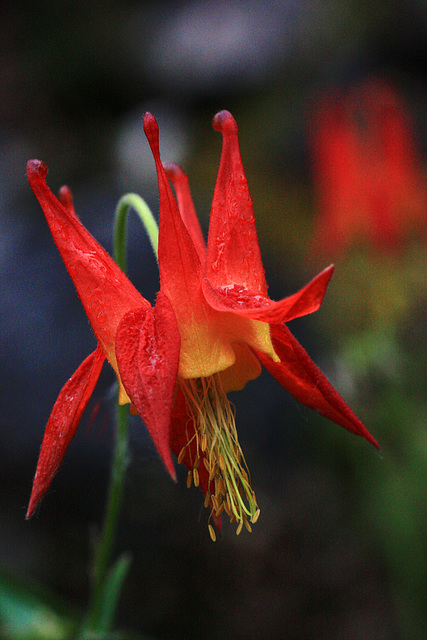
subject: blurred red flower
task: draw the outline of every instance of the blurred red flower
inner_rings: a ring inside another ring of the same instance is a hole
[[[375,249],[391,251],[401,248],[408,239],[421,231],[424,238],[427,218],[427,193],[425,177],[410,118],[404,103],[392,86],[384,81],[368,80],[360,86],[326,95],[314,115],[311,130],[311,147],[318,212],[317,225],[314,236],[314,248],[316,252],[335,259],[351,246],[358,243],[367,243]]]

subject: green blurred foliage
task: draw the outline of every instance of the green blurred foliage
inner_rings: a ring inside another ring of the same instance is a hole
[[[50,594],[46,594],[46,589],[38,588],[29,585],[1,571],[0,576],[0,639],[5,640],[68,640],[77,628],[77,623],[71,616],[70,612],[65,605],[61,604]]]
[[[425,487],[427,472],[427,331],[426,310],[427,304],[425,247],[415,241],[398,255],[380,255],[364,250],[351,252],[340,266],[337,286],[322,319],[324,331],[335,335],[337,371],[341,371],[341,382],[347,376],[348,390],[353,397],[352,406],[361,418],[368,417],[368,426],[382,447],[381,459],[374,465],[352,443],[332,430],[322,436],[322,448],[332,467],[352,497],[351,526],[368,541],[371,553],[382,559],[388,577],[402,637],[409,640],[423,637],[427,624],[425,597],[427,590],[427,506]]]

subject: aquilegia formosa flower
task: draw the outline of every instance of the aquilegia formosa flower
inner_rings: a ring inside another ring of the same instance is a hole
[[[314,176],[318,193],[319,220],[315,234],[315,247],[320,254],[337,256],[356,243],[372,244],[375,249],[394,251],[404,245],[409,237],[425,236],[427,204],[427,188],[408,110],[396,90],[385,82],[373,78],[347,91],[324,96],[315,115],[311,136]]]
[[[55,242],[76,288],[98,341],[97,349],[84,361],[62,389],[46,426],[27,516],[31,517],[57,471],[99,377],[103,363],[106,357],[118,376],[120,404],[128,403],[141,416],[170,475],[176,477],[171,451],[189,468],[189,482],[201,487],[206,496],[205,502],[216,519],[224,510],[240,529],[258,518],[259,511],[237,435],[233,410],[226,395],[228,391],[238,390],[261,373],[261,364],[298,400],[378,447],[375,440],[308,356],[286,326],[286,321],[317,311],[322,301],[334,267],[328,267],[297,293],[278,302],[269,300],[255,225],[252,204],[240,156],[236,123],[229,112],[223,111],[214,116],[213,127],[223,135],[223,147],[212,207],[208,241],[206,246],[190,195],[186,176],[176,164],[162,165],[159,153],[159,133],[156,120],[149,112],[144,115],[144,127],[156,164],[160,195],[159,248],[160,291],[154,308],[145,300],[111,258],[90,234],[75,215],[69,190],[63,187],[57,199],[46,185],[47,166],[34,159],[26,165],[29,182],[42,207]],[[168,181],[174,185],[177,203]]]

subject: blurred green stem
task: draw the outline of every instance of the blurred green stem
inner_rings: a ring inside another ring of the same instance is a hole
[[[114,257],[116,262],[125,273],[126,271],[126,240],[127,218],[129,212],[132,207],[135,210],[145,228],[155,254],[158,260],[158,225],[145,201],[139,195],[130,193],[123,196],[117,205],[115,217],[114,250]]]
[[[111,561],[113,546],[117,531],[125,481],[125,477],[128,461],[128,405],[116,405],[116,437],[113,458],[108,498],[102,531],[95,549],[93,565],[93,581],[87,621],[87,628],[91,631],[108,631],[108,629],[100,629],[100,623],[104,615],[105,603],[108,587],[109,568]],[[110,618],[113,619],[114,612],[110,612]]]
[[[129,556],[123,555],[111,566],[112,551],[117,531],[125,483],[125,478],[129,455],[128,434],[129,413],[127,404],[122,406],[117,402],[116,413],[116,433],[109,489],[103,526],[94,553],[92,590],[86,619],[83,628],[78,636],[79,640],[88,640],[92,638],[100,638],[109,631],[112,625],[121,590],[130,562]],[[122,271],[126,272],[126,241],[127,217],[131,208],[135,209],[147,232],[157,258],[158,236],[158,227],[150,210],[143,199],[135,194],[127,194],[120,199],[116,209],[114,232],[114,259]]]

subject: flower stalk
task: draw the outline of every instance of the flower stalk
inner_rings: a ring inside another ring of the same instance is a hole
[[[100,537],[97,541],[94,552],[91,593],[88,610],[87,621],[87,628],[91,631],[108,631],[108,629],[102,629],[101,621],[104,617],[105,607],[105,601],[108,589],[109,577],[109,569],[111,562],[113,547],[116,536],[121,509],[124,490],[126,472],[129,458],[128,439],[128,407],[117,404],[116,411],[116,434],[111,471],[110,482],[103,525]],[[110,610],[109,617],[112,621],[115,612]]]
[[[131,561],[126,555],[121,557],[110,570],[113,547],[117,532],[129,459],[129,440],[128,436],[129,414],[128,405],[121,405],[117,398],[116,415],[116,430],[109,488],[102,531],[96,543],[93,562],[91,593],[86,621],[79,640],[84,640],[88,632],[108,632],[113,621],[122,586]],[[126,272],[126,240],[127,218],[131,208],[135,210],[144,225],[157,258],[158,234],[158,226],[148,206],[140,196],[129,192],[120,199],[116,208],[114,226],[114,260],[123,272]],[[112,586],[115,582],[116,594],[111,595]],[[119,572],[120,579],[116,580]]]
[[[138,195],[134,193],[127,193],[120,199],[116,208],[115,216],[114,239],[114,260],[125,274],[127,270],[126,253],[126,241],[127,219],[130,209],[133,208],[139,217],[145,228],[157,260],[158,260],[158,237],[159,233],[157,223],[151,211],[145,201]]]

